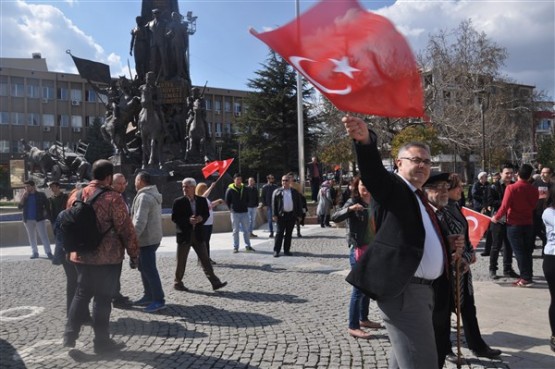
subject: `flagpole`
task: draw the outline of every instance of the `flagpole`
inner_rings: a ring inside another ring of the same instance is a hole
[[[301,74],[297,70],[297,103],[298,133],[298,151],[299,177],[299,181],[301,185],[301,194],[305,195],[304,194],[305,180],[305,164],[304,141],[304,132],[303,109],[303,97],[302,78]],[[298,37],[297,42],[300,43],[300,34],[299,30],[300,26],[299,21],[300,23],[300,1],[296,0],[296,19],[298,31],[297,33]]]

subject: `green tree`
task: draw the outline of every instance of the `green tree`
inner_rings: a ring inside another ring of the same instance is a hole
[[[412,125],[414,126],[409,126],[399,132],[393,139],[391,145],[391,154],[393,158],[396,158],[400,147],[404,144],[409,142],[416,141],[426,143],[430,148],[433,155],[443,151],[443,145],[437,136],[437,132],[432,126],[418,125]]]
[[[296,74],[290,65],[282,58],[271,50],[265,64],[256,73],[256,77],[248,81],[247,86],[253,90],[245,99],[245,111],[237,120],[237,131],[240,166],[244,176],[251,175],[258,173],[265,174],[271,172],[277,175],[291,171],[298,171],[297,107]],[[304,144],[306,153],[311,152],[314,140],[311,128],[316,124],[317,120],[310,112],[311,106],[308,102],[313,90],[304,84],[303,88]]]
[[[538,145],[537,158],[536,156],[537,161],[545,166],[548,166],[555,169],[555,137],[551,135],[543,137],[539,140]]]
[[[102,123],[99,118],[94,118],[92,125],[88,127],[87,133],[86,140],[89,145],[87,150],[86,157],[87,161],[92,164],[95,161],[99,159],[106,159],[114,154],[114,149],[110,143],[105,141],[101,133],[100,128]]]

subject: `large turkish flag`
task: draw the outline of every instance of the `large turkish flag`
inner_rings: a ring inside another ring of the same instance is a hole
[[[412,52],[407,42],[388,19],[367,11],[355,0],[322,0],[299,17],[284,26],[268,32],[258,33],[251,28],[250,32],[283,57],[339,109],[345,111],[392,117],[423,117],[423,93],[420,75]]]

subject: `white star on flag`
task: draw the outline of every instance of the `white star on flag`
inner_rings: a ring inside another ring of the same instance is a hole
[[[329,60],[333,62],[336,66],[333,70],[333,71],[338,73],[342,73],[349,77],[349,78],[354,79],[352,72],[360,72],[360,70],[356,68],[350,66],[349,62],[348,57],[345,56],[338,60],[330,58]]]

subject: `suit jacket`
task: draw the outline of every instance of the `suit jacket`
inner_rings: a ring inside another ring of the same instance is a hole
[[[371,131],[372,143],[367,145],[355,144],[357,157],[362,181],[371,194],[373,199],[377,203],[379,211],[376,215],[376,235],[374,240],[347,277],[347,281],[359,289],[368,296],[376,300],[391,298],[400,295],[410,282],[420,263],[424,251],[425,231],[417,198],[409,186],[398,175],[388,172],[384,167],[376,145],[376,135]]]
[[[173,204],[172,209],[172,220],[176,225],[176,238],[178,244],[185,242],[190,243],[194,232],[196,240],[200,242],[204,241],[203,232],[203,228],[202,226],[209,217],[209,210],[206,198],[197,196],[195,196],[196,215],[200,215],[202,218],[202,222],[195,225],[195,227],[189,222],[189,218],[193,215],[189,199],[184,196],[176,199]]]

